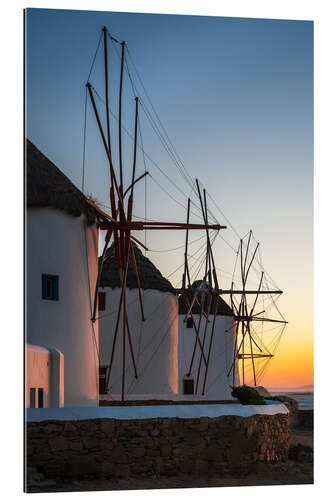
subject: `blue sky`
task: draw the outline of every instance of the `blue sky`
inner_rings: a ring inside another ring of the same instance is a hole
[[[199,178],[242,236],[251,228],[261,244],[266,267],[277,283],[288,292],[281,300],[282,308],[294,326],[295,335],[302,330],[312,337],[312,232],[313,148],[313,23],[309,21],[290,21],[148,14],[28,9],[26,19],[27,76],[26,95],[26,129],[28,138],[69,176],[77,186],[81,188],[85,84],[101,30],[105,24],[116,39],[125,40],[154,105],[174,145],[191,175]],[[91,110],[88,105],[85,191],[107,205],[108,166]],[[145,117],[141,114],[144,149],[187,195],[190,191],[156,138]],[[184,210],[168,198],[150,178],[148,184],[148,218],[184,220]],[[171,248],[182,244],[183,234],[158,233],[147,235],[149,246],[155,249]],[[182,262],[182,250],[177,253],[156,253],[150,256],[166,276]],[[117,114],[117,97],[119,74],[119,59],[113,48],[111,54],[111,108]],[[126,79],[124,89],[124,126],[133,131],[134,103],[130,86]],[[148,169],[154,178],[177,200],[183,203],[187,200],[168,182],[154,166],[147,163]],[[103,57],[99,51],[91,81],[103,98]],[[220,267],[230,269],[233,257],[218,238],[215,250]],[[130,176],[132,144],[124,137],[125,170]],[[143,185],[137,189],[136,213],[144,216]],[[230,229],[223,234],[230,244],[236,245],[234,235]],[[144,171],[141,155],[138,160],[138,173]],[[306,309],[308,313],[300,315],[299,308]]]

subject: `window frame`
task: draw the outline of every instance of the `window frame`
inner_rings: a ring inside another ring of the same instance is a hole
[[[58,301],[59,299],[59,275],[55,275],[44,273],[42,273],[42,300],[53,301]]]
[[[193,329],[194,321],[192,317],[193,316],[188,316],[186,319],[186,328]]]
[[[183,395],[194,395],[194,378],[192,377],[185,377],[187,378],[183,378]],[[190,383],[191,385],[192,392],[185,391],[186,384],[188,386]]]

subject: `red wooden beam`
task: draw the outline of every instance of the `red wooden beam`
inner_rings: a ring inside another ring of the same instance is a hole
[[[216,230],[225,229],[226,226],[217,225],[195,224],[191,224],[168,222],[145,222],[137,221],[133,222],[121,223],[111,221],[109,222],[103,222],[99,225],[100,229],[105,230],[112,229],[116,229],[124,231],[136,231],[149,229],[151,230],[155,229],[162,230],[160,229],[171,230],[187,230],[191,229],[198,230]]]

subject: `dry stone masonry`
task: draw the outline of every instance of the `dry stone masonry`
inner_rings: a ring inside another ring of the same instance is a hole
[[[47,477],[78,478],[125,478],[143,476],[176,476],[181,474],[200,475],[221,474],[229,469],[245,468],[255,461],[270,462],[287,460],[290,441],[289,416],[284,414],[276,415],[256,415],[251,417],[225,416],[213,418],[204,417],[192,419],[171,418],[135,420],[95,419],[76,421],[48,421],[27,423],[27,461],[30,467],[35,467]]]

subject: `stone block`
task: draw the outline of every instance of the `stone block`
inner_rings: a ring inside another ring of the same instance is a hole
[[[49,444],[50,446],[52,451],[61,451],[66,450],[69,448],[69,444],[68,440],[65,437],[61,436],[57,436],[59,437],[51,438],[49,440]]]
[[[172,450],[172,446],[170,444],[166,444],[161,446],[160,447],[161,455],[164,456],[168,456],[170,455]]]
[[[84,447],[88,449],[97,448],[101,447],[100,446],[100,440],[95,438],[96,437],[83,437],[82,440]]]
[[[131,456],[135,457],[136,458],[141,458],[145,456],[146,452],[145,448],[141,447],[140,448],[136,448],[130,451]]]
[[[66,422],[63,429],[64,433],[74,434],[78,432],[78,428],[70,422]]]
[[[74,451],[79,451],[83,449],[83,445],[82,442],[78,441],[76,442],[70,442],[69,444],[69,448]]]
[[[209,469],[209,465],[208,462],[200,459],[197,459],[195,462],[195,470],[197,474],[205,474],[207,473]]]
[[[60,424],[48,423],[41,427],[46,434],[57,433],[58,433],[62,431],[62,425]]]
[[[155,470],[157,474],[163,474],[164,468],[164,461],[163,457],[157,456],[155,462]]]

